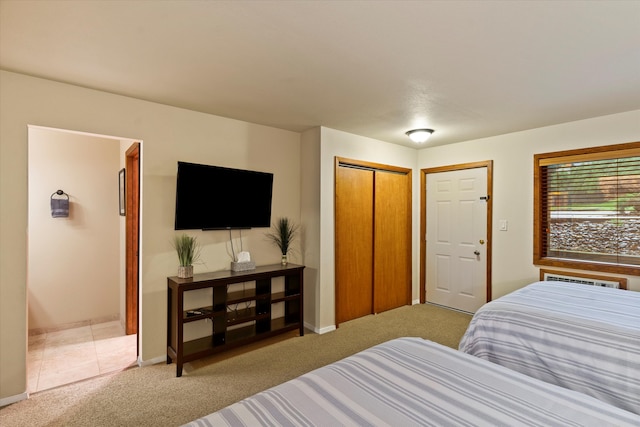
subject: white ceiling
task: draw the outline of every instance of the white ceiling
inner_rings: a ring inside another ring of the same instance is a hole
[[[403,132],[416,127],[431,127],[436,131],[426,146],[440,145],[616,113],[640,109],[640,1],[302,1],[286,0],[266,1],[19,0],[0,0],[0,68],[8,70],[198,111],[299,132],[320,125],[389,142],[413,146]]]

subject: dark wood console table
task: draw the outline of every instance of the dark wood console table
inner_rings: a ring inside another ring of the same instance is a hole
[[[228,271],[195,274],[193,278],[183,279],[175,276],[167,278],[168,288],[167,364],[176,361],[178,378],[182,375],[183,364],[204,357],[242,345],[299,328],[300,337],[304,335],[303,316],[303,274],[304,266],[291,264],[285,265],[275,264],[258,267],[253,270],[236,272]],[[185,307],[185,293],[210,288],[211,298],[198,307]],[[184,341],[184,327],[193,322],[204,322],[206,330],[211,332],[205,337]],[[284,277],[284,290],[277,292],[273,292],[272,281],[274,277]],[[255,281],[255,285],[245,289],[228,292],[229,285]],[[283,315],[275,318],[273,308],[281,303]]]

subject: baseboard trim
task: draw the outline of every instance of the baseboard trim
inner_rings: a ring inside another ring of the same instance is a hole
[[[18,395],[12,396],[5,398],[0,398],[0,407],[3,407],[24,400],[28,399],[29,396],[27,392],[25,392]]]
[[[154,365],[160,363],[166,363],[167,358],[166,354],[165,356],[160,356],[147,360],[142,361],[141,357],[138,357],[137,363],[139,367],[149,366]]]
[[[75,328],[94,325],[108,322],[117,321],[121,320],[116,313],[115,315],[105,316],[100,317],[81,321],[73,322],[52,326],[29,329],[28,336],[36,336],[41,334],[55,332]]]
[[[316,328],[312,329],[315,333],[320,334],[322,334],[334,331],[336,330],[336,326],[335,325],[331,325],[323,328],[317,329]]]

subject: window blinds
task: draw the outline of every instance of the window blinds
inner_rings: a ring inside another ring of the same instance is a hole
[[[547,158],[541,163],[540,188],[542,199],[542,240],[543,256],[549,256],[633,265],[640,265],[640,157],[636,149],[616,154],[627,154],[629,157],[605,158],[599,152],[597,156],[578,156]]]

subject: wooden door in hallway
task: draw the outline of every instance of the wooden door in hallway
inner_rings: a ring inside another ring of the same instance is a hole
[[[335,252],[336,274],[336,324],[374,313],[384,311],[411,303],[411,169],[336,158],[335,215],[336,248]]]
[[[125,237],[126,243],[126,270],[125,274],[126,278],[126,310],[125,314],[126,320],[125,331],[127,335],[138,333],[138,299],[139,277],[139,221],[140,187],[139,181],[140,169],[140,143],[136,142],[127,150],[125,159],[126,169],[125,193],[126,199],[125,207],[126,225]]]

